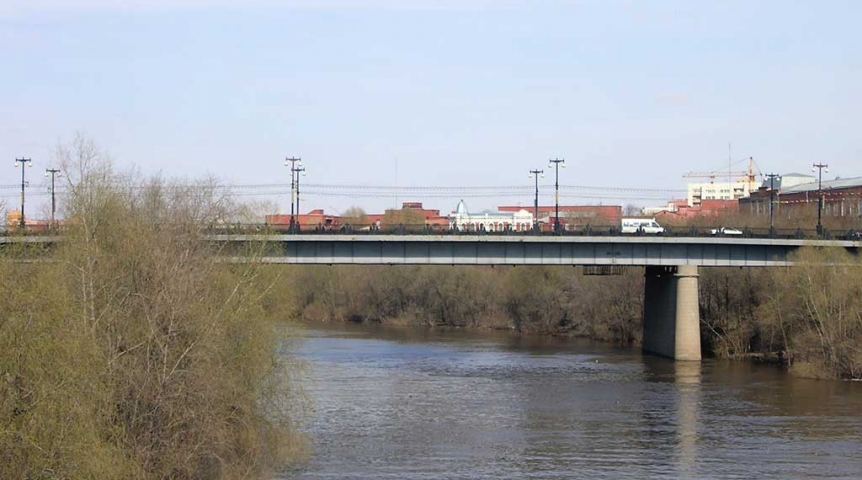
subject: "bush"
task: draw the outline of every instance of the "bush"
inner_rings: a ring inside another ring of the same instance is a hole
[[[67,231],[50,263],[18,264],[3,262],[0,340],[0,478],[242,478],[262,476],[299,457],[304,444],[295,430],[297,395],[291,369],[275,356],[276,333],[262,301],[271,280],[257,264],[224,264],[201,237],[202,226],[225,212],[226,202],[207,184],[187,187],[155,179],[142,182],[131,176],[118,176],[88,140],[79,138],[72,149],[64,152],[68,176]],[[262,246],[251,246],[248,255],[258,255]]]

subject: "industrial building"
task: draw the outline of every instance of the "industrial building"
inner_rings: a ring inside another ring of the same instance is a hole
[[[785,216],[804,214],[812,214],[816,215],[819,197],[823,196],[823,209],[821,213],[825,217],[845,218],[862,216],[862,177],[817,181],[814,177],[797,174],[789,174],[784,176],[776,177],[773,182],[767,181],[747,198],[740,200],[740,211],[764,217],[769,215],[770,200],[772,199],[774,214]]]

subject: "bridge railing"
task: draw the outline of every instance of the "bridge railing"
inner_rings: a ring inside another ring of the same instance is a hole
[[[842,231],[823,230],[822,236],[813,228],[788,228],[744,227],[736,229],[724,229],[720,226],[666,226],[664,233],[656,234],[641,232],[622,234],[619,225],[603,224],[589,224],[572,226],[556,231],[543,224],[539,230],[506,228],[495,229],[475,228],[457,228],[440,225],[412,224],[383,225],[371,224],[347,224],[335,226],[322,225],[310,226],[305,225],[292,227],[281,224],[246,223],[235,223],[231,224],[214,224],[202,226],[202,233],[209,234],[289,234],[304,235],[327,234],[372,235],[441,235],[464,236],[473,235],[494,236],[654,236],[679,237],[771,238],[780,239],[825,239],[862,241],[862,230],[850,229]],[[21,228],[16,226],[0,227],[0,236],[30,236],[63,235],[65,228],[59,225],[52,226],[38,225]]]
[[[412,224],[384,225],[366,224],[349,224],[334,226],[323,225],[291,227],[287,225],[243,224],[244,225],[219,226],[207,229],[207,233],[265,233],[307,235],[325,234],[374,235],[394,235],[513,236],[639,236],[698,237],[801,239],[809,239],[862,240],[862,231],[855,230],[837,231],[824,230],[821,238],[815,228],[788,228],[744,227],[737,229],[724,229],[720,226],[675,226],[665,227],[665,232],[660,234],[652,234],[641,231],[634,233],[622,233],[619,225],[603,224],[590,224],[554,231],[546,227],[538,230],[467,228],[457,228],[438,225]]]

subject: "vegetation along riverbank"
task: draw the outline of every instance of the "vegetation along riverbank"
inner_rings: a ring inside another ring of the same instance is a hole
[[[276,322],[263,299],[274,280],[256,264],[225,264],[201,240],[201,227],[235,207],[206,182],[190,186],[118,173],[90,141],[80,137],[70,148],[60,150],[68,182],[64,204],[66,223],[63,240],[53,248],[52,261],[27,263],[15,260],[20,252],[5,250],[0,265],[0,415],[0,478],[179,479],[222,478],[261,478],[302,457],[306,445],[296,428],[301,401],[293,380],[295,369],[284,355],[276,355]],[[258,254],[251,245],[249,255]]]

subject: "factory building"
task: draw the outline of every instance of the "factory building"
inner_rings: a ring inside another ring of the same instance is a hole
[[[830,180],[819,183],[814,177],[797,174],[789,174],[777,178],[772,182],[773,190],[768,180],[747,198],[740,200],[740,211],[754,215],[765,217],[769,215],[770,198],[773,202],[774,214],[785,216],[810,214],[816,215],[819,196],[823,195],[823,217],[845,218],[862,216],[862,177]]]

